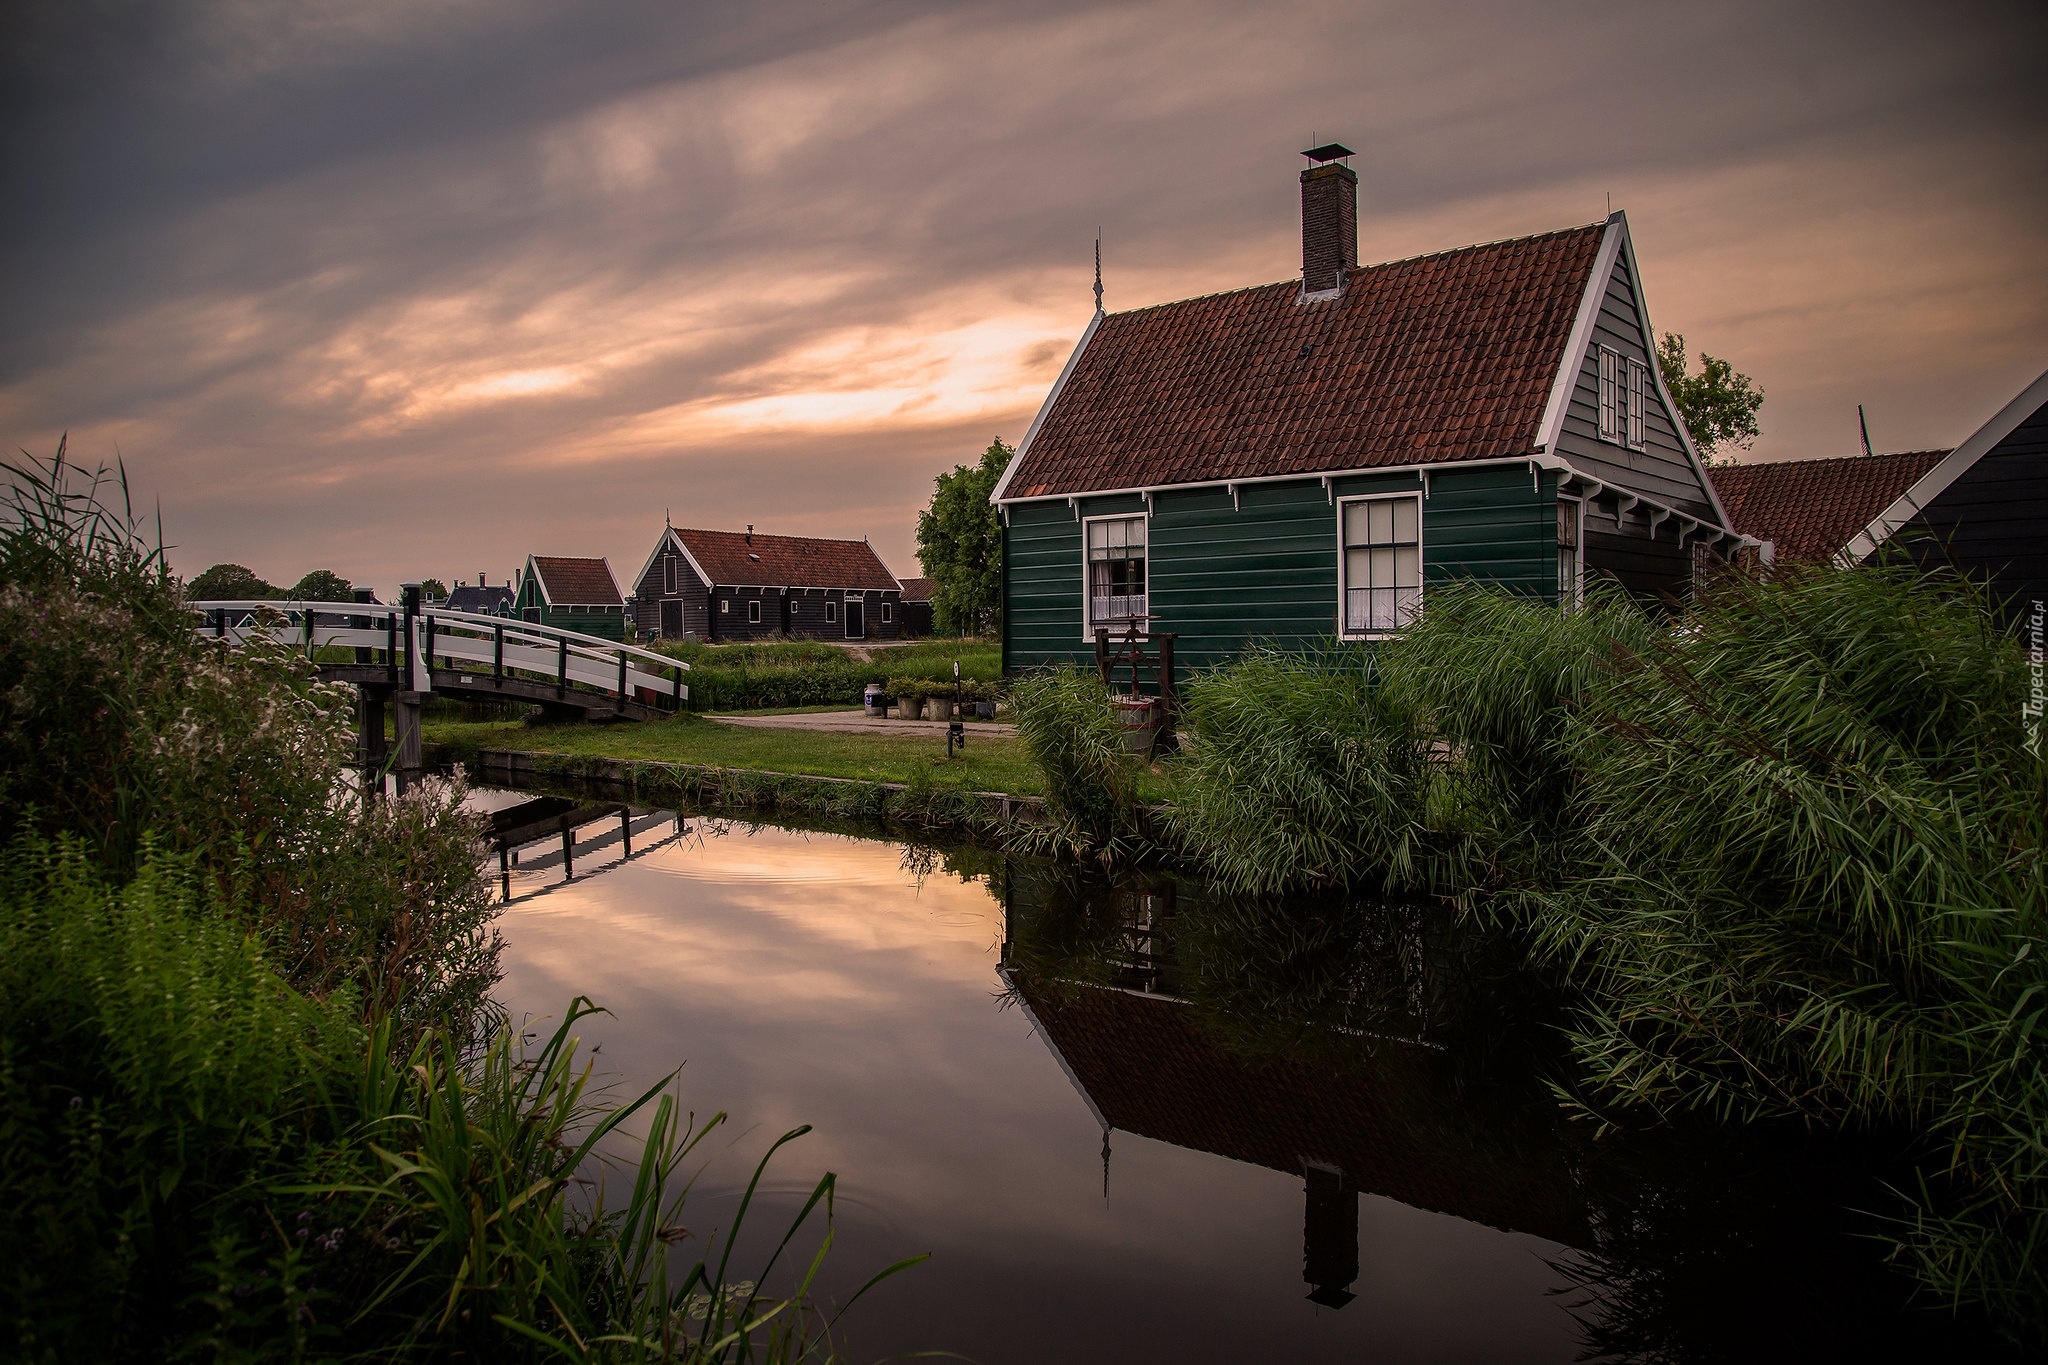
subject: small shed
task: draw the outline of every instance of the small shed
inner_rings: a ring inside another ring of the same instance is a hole
[[[481,615],[512,617],[517,615],[515,590],[509,585],[486,586],[480,574],[477,585],[468,585],[459,580],[449,593],[446,603],[448,610]]]
[[[901,638],[901,585],[867,541],[778,535],[669,527],[665,528],[635,582],[636,630],[642,639],[692,637],[707,641],[759,640],[775,637],[837,641]]]
[[[926,577],[901,579],[902,588],[903,636],[908,637],[928,637],[935,632],[933,597],[935,581]]]
[[[625,604],[606,558],[528,555],[515,598],[518,615],[525,620],[608,639],[625,639],[626,625]]]

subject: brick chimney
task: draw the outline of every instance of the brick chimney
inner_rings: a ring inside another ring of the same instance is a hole
[[[1330,143],[1302,153],[1316,164],[1301,172],[1303,276],[1302,291],[1309,294],[1339,289],[1343,282],[1343,272],[1357,266],[1356,174],[1341,161],[1354,153],[1340,144]]]

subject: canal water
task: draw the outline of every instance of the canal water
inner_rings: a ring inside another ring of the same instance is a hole
[[[860,1302],[842,1325],[854,1360],[937,1348],[981,1361],[1571,1361],[1583,1359],[1939,1358],[1969,1345],[1952,1319],[1910,1307],[1855,1208],[1888,1210],[1879,1154],[1818,1147],[1775,1134],[1605,1135],[1560,1105],[1554,1005],[1492,945],[1414,907],[1328,903],[1246,906],[1185,878],[1089,876],[1054,864],[860,833],[742,824],[572,797],[476,791],[497,822],[505,975],[499,994],[516,1019],[542,1030],[579,994],[607,1009],[581,1028],[617,1095],[635,1094],[671,1071],[685,1109],[731,1116],[700,1149],[684,1222],[699,1247],[729,1227],[753,1165],[781,1133],[811,1125],[772,1165],[734,1263],[757,1266],[824,1170],[838,1172],[834,1240],[819,1286],[841,1301],[883,1264],[931,1254]]]

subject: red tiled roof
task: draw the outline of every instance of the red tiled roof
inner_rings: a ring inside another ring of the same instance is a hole
[[[1827,561],[1844,548],[1850,539],[1950,452],[1918,451],[1901,453],[1759,463],[1709,468],[1715,488],[1737,532],[1775,543],[1775,557],[1781,561]]]
[[[906,602],[919,602],[931,600],[935,587],[934,580],[924,577],[902,579],[902,600]]]
[[[898,582],[866,541],[786,536],[675,528],[675,533],[698,565],[719,586],[804,587],[895,590]]]
[[[1340,300],[1300,304],[1296,282],[1270,285],[1103,317],[1005,490],[1006,499],[1375,466],[1513,456],[1531,452],[1606,226],[1594,225],[1350,270]]]
[[[574,605],[581,606],[622,607],[624,602],[605,558],[542,556],[535,555],[532,559],[550,605],[557,607]]]
[[[1207,1037],[1189,1007],[1177,1001],[1068,982],[1041,983],[1018,972],[1011,980],[1076,1081],[1112,1128],[1299,1176],[1306,1160],[1337,1164],[1363,1190],[1419,1207],[1579,1246],[1588,1239],[1584,1219],[1561,1167],[1553,1178],[1486,1158],[1448,1126],[1432,1119],[1426,1093],[1418,1101],[1415,1071],[1390,1048],[1358,1071],[1281,1058],[1254,1059],[1232,1055]]]

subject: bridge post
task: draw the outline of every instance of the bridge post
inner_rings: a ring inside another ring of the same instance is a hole
[[[421,583],[401,583],[401,589],[404,618],[404,662],[401,672],[400,685],[407,691],[416,690],[418,685],[415,638],[416,624],[420,612],[421,594]]]
[[[366,665],[372,663],[372,648],[364,646],[356,646],[354,658],[357,664]],[[351,629],[364,630],[372,628],[372,617],[349,617],[348,624]],[[353,599],[359,603],[373,602],[375,594],[373,590],[365,588],[353,589]]]
[[[385,698],[383,690],[370,686],[358,686],[359,755],[365,791],[374,794],[381,791],[383,770],[388,752],[385,728]]]
[[[624,712],[627,696],[627,673],[628,665],[626,652],[621,648],[618,657],[618,696],[616,702],[616,710],[620,713]]]
[[[398,747],[397,767],[402,775],[417,776],[423,769],[421,728],[423,704],[427,694],[411,690],[401,690],[393,695],[396,736]]]

